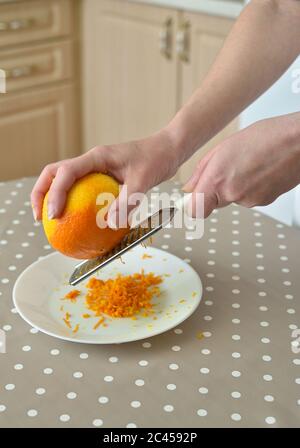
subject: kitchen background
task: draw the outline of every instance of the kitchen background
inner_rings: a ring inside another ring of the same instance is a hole
[[[233,24],[247,2],[235,0],[0,0],[0,69],[4,70],[6,81],[6,94],[0,93],[0,138],[1,152],[0,181],[37,175],[45,164],[59,159],[75,156],[97,144],[114,143],[145,136],[163,127],[198,86],[214,60]],[[282,78],[264,95],[245,111],[180,169],[176,177],[183,182],[191,173],[196,160],[219,141],[241,128],[263,118],[300,110],[300,95],[292,91],[293,70],[300,68],[299,58]],[[299,211],[300,207],[299,188],[281,197],[271,206],[261,208],[262,211],[288,224],[300,224]]]

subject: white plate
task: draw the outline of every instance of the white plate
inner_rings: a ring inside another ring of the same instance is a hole
[[[162,296],[153,299],[156,320],[152,316],[146,317],[138,316],[136,321],[130,318],[114,318],[106,317],[107,327],[99,326],[95,331],[93,327],[99,318],[95,317],[84,319],[81,315],[89,312],[84,305],[84,296],[86,292],[85,281],[76,288],[68,286],[68,279],[78,261],[64,256],[58,253],[53,253],[40,259],[24,270],[17,280],[13,290],[13,298],[15,306],[21,316],[32,326],[49,335],[65,340],[83,343],[96,344],[122,343],[147,338],[164,332],[178,325],[190,316],[195,310],[200,302],[202,294],[202,285],[198,274],[186,263],[177,257],[164,251],[150,247],[146,248],[139,246],[122,256],[122,260],[116,260],[102,270],[95,276],[104,279],[114,277],[119,273],[125,275],[136,273],[144,269],[145,273],[152,272],[165,277],[161,286]],[[75,303],[61,299],[72,289],[79,289],[82,293]],[[72,314],[70,321],[73,329],[79,323],[79,330],[76,334],[64,324],[63,319],[65,312]],[[152,258],[142,258],[145,253]]]

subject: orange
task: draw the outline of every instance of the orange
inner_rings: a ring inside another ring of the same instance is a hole
[[[115,230],[108,228],[100,228],[97,224],[97,214],[101,209],[103,215],[107,208],[107,202],[100,205],[95,204],[99,193],[110,193],[116,198],[119,193],[119,185],[117,181],[108,175],[98,173],[94,173],[85,176],[74,183],[68,194],[64,211],[60,218],[49,220],[47,210],[48,192],[45,197],[43,208],[43,224],[46,235],[49,242],[56,250],[70,257],[81,259],[89,259],[104,255],[118,244],[128,231],[128,229],[121,229]]]

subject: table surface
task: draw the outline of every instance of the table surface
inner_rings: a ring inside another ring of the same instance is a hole
[[[62,341],[48,336],[28,326],[13,308],[12,289],[15,281],[23,269],[40,257],[51,252],[40,225],[33,222],[29,197],[34,179],[23,179],[0,184],[0,326],[6,333],[7,346],[5,355],[0,353],[0,427],[85,427],[102,426],[107,428],[124,427],[267,427],[300,427],[300,355],[295,345],[300,314],[299,287],[299,260],[300,238],[299,231],[285,226],[254,211],[234,206],[219,210],[206,220],[204,237],[200,240],[186,241],[183,230],[167,229],[154,239],[154,246],[161,247],[188,261],[200,275],[204,288],[204,296],[196,312],[178,328],[147,340],[119,345],[97,346],[84,345]],[[160,188],[166,190],[177,189],[178,185],[169,183]]]

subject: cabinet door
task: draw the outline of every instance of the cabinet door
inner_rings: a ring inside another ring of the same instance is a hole
[[[4,180],[27,176],[38,175],[45,165],[56,160],[78,155],[79,151],[78,119],[76,114],[77,104],[75,97],[75,88],[70,84],[65,86],[42,90],[37,90],[31,93],[11,95],[2,95],[0,103],[0,130],[1,152],[0,179]]]
[[[119,0],[90,0],[83,3],[83,103],[84,109],[85,149],[100,144],[114,143],[144,137],[166,124],[176,111],[177,99],[177,63],[175,58],[172,31],[176,26],[177,11]],[[164,45],[166,38],[170,54],[170,59],[160,47]]]
[[[180,67],[181,88],[180,91],[180,104],[184,104],[201,83],[208,72],[221,48],[234,22],[230,19],[219,17],[211,16],[204,14],[184,13],[180,15],[179,28],[186,34],[186,52],[187,60],[182,61]],[[209,142],[200,149],[190,160],[185,163],[179,171],[178,176],[180,181],[185,182],[192,173],[197,162],[208,150],[212,148],[219,142],[231,134],[238,129],[238,120],[235,120],[230,124]]]

